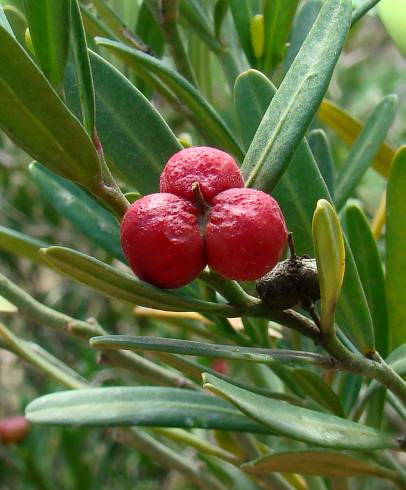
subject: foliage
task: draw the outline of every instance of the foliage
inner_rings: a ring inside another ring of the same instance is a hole
[[[406,417],[405,296],[406,237],[404,232],[406,127],[395,118],[397,108],[404,113],[404,91],[385,75],[368,51],[370,26],[379,22],[366,15],[377,1],[323,0],[298,1],[130,0],[4,0],[0,1],[0,198],[3,211],[0,226],[0,367],[9,361],[14,368],[0,382],[9,387],[7,412],[24,407],[34,429],[21,446],[0,447],[0,488],[52,489],[56,481],[67,488],[79,488],[280,489],[374,488],[405,487],[406,474],[400,463],[405,444],[401,429]],[[257,296],[254,283],[229,282],[207,268],[192,284],[175,291],[160,290],[136,278],[126,266],[119,242],[119,222],[132,199],[158,191],[159,174],[169,157],[184,146],[215,145],[233,155],[240,165],[247,185],[268,192],[278,200],[294,238],[297,253],[316,256],[320,279],[321,303],[283,311],[268,308]],[[394,25],[390,2],[383,0],[379,13],[398,46],[403,49],[402,29]],[[13,388],[13,379],[23,366],[27,373],[24,394],[12,401],[21,381]],[[364,64],[377,73],[363,86]],[[384,87],[381,100],[369,95],[379,84]],[[363,62],[340,63],[360,53],[366,58]],[[72,426],[57,430],[43,425]]]

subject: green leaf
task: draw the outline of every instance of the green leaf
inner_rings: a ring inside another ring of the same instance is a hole
[[[273,192],[283,211],[289,230],[293,232],[298,253],[314,255],[311,224],[314,210],[319,199],[331,199],[328,192],[305,138],[297,149],[289,166]],[[373,349],[373,330],[371,318],[366,300],[351,251],[346,243],[346,272],[342,289],[342,293],[337,307],[336,316],[337,321],[358,347],[366,354]],[[276,90],[269,80],[267,86],[263,76],[251,70],[241,75],[243,84],[245,78],[255,80],[254,89],[244,91],[247,106],[251,108],[249,118],[244,119],[245,111],[237,111],[241,116],[240,122],[247,135],[255,134],[259,123]],[[255,88],[260,96],[255,96]],[[262,90],[257,90],[260,85]]]
[[[128,43],[131,35],[121,19],[118,16],[108,3],[103,0],[92,0],[92,4],[101,20],[114,35],[118,39],[126,43]]]
[[[134,351],[142,351],[165,352],[212,358],[217,358],[269,364],[313,364],[327,367],[330,363],[328,357],[308,352],[292,351],[280,349],[273,349],[251,348],[244,347],[204,343],[200,342],[154,337],[135,337],[127,335],[112,335],[108,336],[93,337],[90,341],[91,347],[99,349],[122,349]]]
[[[393,164],[388,184],[387,195],[386,240],[386,277],[385,281],[391,338],[392,349],[404,342],[406,335],[406,277],[404,272],[406,269],[406,229],[404,225],[404,220],[406,213],[406,202],[405,198],[406,188],[406,146],[402,146],[396,154]]]
[[[36,58],[43,72],[54,87],[59,88],[62,80],[68,51],[70,23],[70,0],[24,0],[25,10]]]
[[[264,9],[265,35],[264,72],[269,73],[281,62],[284,56],[291,27],[297,8],[299,4],[299,0],[274,0],[271,2],[266,2]]]
[[[173,154],[182,149],[176,138],[162,117],[140,91],[113,66],[95,53],[90,52],[90,57],[96,94],[96,109],[97,131],[103,146],[104,153],[109,161],[130,184],[134,188],[144,194],[159,192],[159,179],[163,168],[167,161]],[[71,105],[75,107],[75,88],[72,73],[69,73],[66,82],[66,93]]]
[[[18,311],[17,307],[6,299],[4,297],[0,296],[0,313],[15,313]]]
[[[201,428],[266,433],[267,429],[246,417],[228,403],[206,394],[177,388],[151,387],[108,387],[102,388],[85,389],[61,392],[43,396],[30,403],[26,409],[26,416],[31,422],[52,425],[95,427],[127,426]]]
[[[20,9],[13,5],[4,5],[3,9],[6,19],[11,27],[11,31],[9,31],[19,42],[22,46],[26,48],[27,52],[31,55],[33,53],[32,42],[30,46],[26,40],[26,35],[29,34],[28,27],[27,19],[26,18]],[[7,24],[2,25],[7,29]]]
[[[115,54],[126,63],[128,67],[136,71],[140,68],[155,76],[171,91],[175,94],[190,111],[193,115],[194,122],[207,136],[209,140],[218,146],[233,154],[238,159],[242,158],[243,154],[238,142],[226,124],[221,117],[216,111],[201,95],[198,90],[185,79],[161,61],[137,50],[126,46],[121,43],[101,38],[96,38],[97,44],[106,48]],[[139,73],[141,77],[144,73]]]
[[[361,122],[354,118],[340,107],[326,99],[321,104],[318,116],[327,126],[334,130],[339,137],[347,144],[352,145],[360,134],[363,128]],[[387,142],[383,142],[380,147],[373,163],[375,170],[385,177],[387,177],[389,173],[391,164],[394,157],[395,151]]]
[[[320,288],[321,300],[321,310],[320,321],[321,329],[325,332],[331,331],[334,327],[335,312],[343,281],[345,269],[345,251],[344,240],[339,219],[333,207],[328,201],[322,199],[318,201],[316,209],[314,213],[312,226]]]
[[[378,249],[366,217],[362,210],[358,205],[353,204],[346,207],[345,215],[346,227],[349,243],[352,250],[371,314],[373,323],[376,343],[376,347],[381,356],[385,358],[389,351],[389,337],[388,316],[385,292],[385,283],[382,263]]]
[[[214,9],[214,32],[217,39],[220,40],[221,38],[221,32],[222,26],[227,14],[229,5],[227,0],[217,0]]]
[[[2,6],[0,4],[0,26],[2,26],[11,36],[15,37],[14,33],[4,11]]]
[[[35,159],[42,162],[53,171],[67,178],[75,181],[91,189],[99,184],[101,179],[99,161],[95,148],[79,122],[67,108],[48,82],[19,44],[0,25],[0,57],[2,61],[0,65],[0,126],[12,140],[26,151]]]
[[[228,305],[208,302],[184,296],[181,292],[169,291],[162,290],[144,282],[138,280],[133,276],[112,267],[94,258],[73,250],[62,247],[50,247],[41,250],[41,254],[49,265],[58,271],[74,279],[87,285],[103,294],[132,304],[171,311],[189,311],[204,312],[227,316],[237,316],[239,311]]]
[[[325,132],[319,128],[310,132],[308,142],[320,172],[331,196],[334,200],[334,167],[333,158],[329,141]]]
[[[317,449],[309,449],[305,450],[285,451],[271,453],[253,461],[243,464],[241,468],[246,472],[252,474],[260,474],[272,472],[292,473],[296,473],[304,475],[317,475],[329,477],[344,477],[368,475],[384,478],[389,478],[394,476],[395,472],[371,462],[369,458],[361,458],[360,456],[337,451],[328,451]]]
[[[299,10],[294,20],[287,49],[286,58],[285,56],[284,64],[285,72],[289,69],[300,49],[316,19],[319,12],[322,6],[322,0],[308,0]]]
[[[334,68],[344,43],[349,27],[351,15],[351,2],[347,0],[326,0],[314,25],[292,65],[272,100],[263,118],[244,160],[242,170],[247,186],[257,188],[271,192],[283,174],[302,139],[327,89]]]
[[[251,41],[251,19],[255,14],[260,13],[254,11],[252,3],[248,0],[242,2],[241,0],[229,0],[229,5],[232,16],[241,47],[246,56],[250,66],[255,66],[256,62]]]
[[[341,417],[344,417],[344,412],[339,398],[329,385],[324,381],[320,375],[306,369],[298,368],[292,369],[292,374],[297,383],[304,392],[308,395],[322,407]]]
[[[397,107],[397,95],[389,95],[380,102],[369,117],[362,131],[357,138],[346,160],[338,173],[336,180],[336,201],[338,209],[342,207],[358,185],[366,171],[371,164],[378,151],[381,144],[383,142],[395,116]]]
[[[276,91],[269,80],[265,75],[258,71],[251,69],[240,74],[236,81],[234,89],[234,100],[240,125],[242,135],[242,139],[245,149],[249,148],[263,116],[264,110],[261,109],[268,106],[270,101],[270,93]]]
[[[48,246],[48,244],[39,240],[34,239],[20,232],[1,226],[0,227],[0,249],[12,254],[30,259],[32,261],[44,264],[42,258],[39,252],[40,249]]]
[[[381,19],[392,39],[401,52],[406,56],[406,38],[405,34],[406,24],[406,14],[403,3],[398,0],[382,0],[378,6],[378,12]]]
[[[93,82],[88,52],[85,32],[81,14],[79,0],[71,0],[72,47],[72,49],[79,94],[83,124],[89,135],[93,137],[95,125],[95,98]]]
[[[33,163],[30,167],[30,173],[44,198],[50,202],[59,212],[63,216],[82,232],[85,236],[119,260],[125,261],[120,244],[119,231],[119,226],[113,215],[97,202],[87,193],[78,186],[67,180],[54,174],[39,163]]]
[[[282,401],[266,398],[230,384],[212,375],[203,373],[204,388],[225,399],[233,404],[248,416],[259,422],[280,435],[319,446],[340,449],[350,449],[363,450],[383,448],[396,448],[396,441],[389,435],[378,431],[372,428],[332,415],[294,406]]]

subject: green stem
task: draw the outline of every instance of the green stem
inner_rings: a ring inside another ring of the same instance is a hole
[[[91,337],[106,334],[106,330],[94,320],[83,321],[75,319],[40,303],[23,290],[9,280],[4,276],[0,274],[0,295],[16,306],[21,314],[38,323],[47,325],[51,327],[64,330],[68,333],[81,338],[87,340]],[[158,365],[144,358],[138,354],[118,351],[111,358],[111,362],[119,367],[123,367],[147,379],[155,384],[161,383],[167,386],[183,387],[191,389],[197,389],[188,379]]]
[[[232,281],[224,278],[212,270],[208,271],[204,271],[200,273],[199,278],[215,290],[217,291],[230,303],[237,306],[246,307],[250,306],[256,302],[256,299],[247,294],[236,281]]]
[[[370,10],[376,5],[378,4],[380,0],[366,0],[362,5],[357,8],[354,9],[352,14],[351,27],[356,23]]]

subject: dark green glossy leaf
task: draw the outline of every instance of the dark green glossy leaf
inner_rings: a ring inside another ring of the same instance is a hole
[[[206,134],[208,139],[218,146],[235,155],[238,159],[242,158],[243,154],[238,142],[230,130],[221,117],[216,111],[189,82],[161,61],[146,54],[126,46],[120,43],[106,39],[96,38],[97,44],[106,48],[115,54],[125,62],[128,66],[136,71],[138,67],[155,76],[186,105],[194,117],[194,121],[198,126]],[[142,72],[139,76],[143,76]]]
[[[375,333],[376,347],[379,353],[385,358],[389,350],[389,338],[388,315],[386,302],[384,278],[382,263],[378,249],[366,217],[362,210],[358,205],[353,204],[346,207],[345,218],[349,243],[352,250],[371,314]]]
[[[214,31],[216,38],[220,40],[221,38],[221,31],[223,23],[227,14],[229,5],[227,0],[217,0],[214,9]]]
[[[83,124],[90,136],[93,137],[95,125],[95,98],[92,75],[87,47],[87,43],[80,8],[79,0],[71,0],[71,13],[73,56],[78,87]]]
[[[319,475],[329,477],[346,477],[362,475],[369,475],[384,478],[393,477],[394,472],[376,464],[371,462],[368,458],[336,451],[328,451],[317,449],[302,450],[275,452],[242,465],[243,470],[248,473],[259,474],[271,472],[296,473],[306,475]]]
[[[124,176],[131,186],[144,194],[159,192],[159,178],[163,168],[167,161],[173,154],[182,149],[175,136],[159,113],[134,85],[109,63],[95,53],[90,52],[90,57],[96,94],[96,110],[97,130],[106,156],[120,174]],[[75,105],[75,90],[74,81],[71,72],[66,82],[66,92],[71,105]]]
[[[404,224],[406,213],[406,146],[403,146],[396,154],[393,164],[388,184],[387,195],[386,240],[386,277],[385,281],[390,330],[391,336],[391,344],[393,348],[398,347],[406,339],[406,277],[405,273],[406,267],[406,228]]]
[[[300,9],[295,17],[289,40],[287,51],[284,63],[285,71],[288,71],[294,59],[298,53],[302,45],[315,21],[323,3],[322,0],[308,0]]]
[[[292,65],[272,100],[263,118],[244,160],[242,171],[246,181],[246,185],[271,192],[283,174],[302,139],[327,89],[334,68],[345,41],[350,22],[351,12],[351,2],[347,0],[326,0],[314,25]]]
[[[299,4],[299,0],[274,0],[270,2],[265,2],[264,12],[265,32],[265,38],[264,69],[265,73],[269,73],[281,62],[284,57],[290,30],[297,8]]]
[[[0,227],[0,249],[12,254],[30,259],[31,261],[43,263],[43,261],[39,252],[40,249],[48,246],[48,244],[39,240],[34,239],[20,232],[1,226]]]
[[[125,261],[120,244],[119,231],[119,226],[114,216],[83,190],[80,187],[48,170],[40,164],[35,163],[30,166],[31,174],[41,193],[58,211],[63,216],[82,232],[85,236],[119,260]]]
[[[335,414],[341,417],[344,417],[344,412],[339,398],[329,385],[321,378],[321,376],[309,370],[300,368],[297,368],[292,371],[293,376],[302,390],[321,406]]]
[[[374,110],[368,119],[363,129],[356,140],[348,156],[336,178],[336,201],[338,208],[342,207],[358,185],[367,169],[372,163],[374,158],[377,154],[381,144],[383,142],[395,116],[397,105],[397,97],[394,95],[389,95],[383,99]]]
[[[396,448],[396,441],[389,435],[358,423],[335,416],[291,405],[283,401],[269,399],[232,385],[212,375],[205,373],[203,377],[205,388],[231,402],[247,415],[257,421],[263,424],[271,430],[281,435],[319,446],[341,449],[354,449],[359,450],[385,448]]]
[[[73,250],[62,247],[50,247],[41,251],[42,255],[48,264],[58,271],[74,279],[87,285],[103,294],[132,304],[171,311],[191,311],[204,312],[228,316],[237,316],[239,311],[228,305],[208,302],[184,296],[181,292],[162,290],[139,280],[134,276],[114,268],[94,258]]]
[[[181,389],[172,388],[132,387],[107,387],[60,392],[40,397],[29,404],[26,409],[26,416],[31,422],[52,425],[96,427],[105,426],[137,426],[199,428],[231,430],[246,432],[267,432],[266,428],[246,417],[228,403],[207,394]]]
[[[59,88],[62,80],[68,51],[70,23],[70,14],[71,0],[24,0],[25,10],[36,59],[43,72],[54,87]]]
[[[290,165],[272,194],[278,201],[284,214],[289,230],[293,232],[298,253],[314,255],[311,226],[314,210],[319,199],[331,199],[306,141],[303,140],[295,154]],[[366,353],[371,351],[373,347],[373,330],[371,318],[368,307],[351,251],[346,244],[346,271],[340,299],[337,306],[336,317],[339,324],[361,350]],[[256,97],[253,89],[244,91],[247,103],[251,108],[249,119],[243,120],[244,112],[239,112],[244,130],[247,135],[255,134],[258,125],[276,90],[269,80],[267,86],[263,76],[254,71],[248,71],[242,78],[252,79],[256,89],[260,84],[261,90],[257,92],[260,96]],[[248,129],[248,122],[253,126]]]
[[[271,93],[276,91],[269,80],[265,75],[258,71],[251,69],[243,73],[237,78],[234,89],[234,100],[240,125],[244,147],[246,149],[248,149],[252,141],[260,123],[266,108],[269,104],[271,99]]]
[[[187,355],[235,360],[268,364],[311,364],[328,367],[330,363],[329,358],[321,355],[308,352],[294,351],[275,349],[249,348],[245,347],[213,344],[191,341],[154,337],[134,337],[127,335],[112,335],[112,336],[93,337],[90,342],[91,346],[98,349],[121,349],[137,351],[145,351],[166,352]]]
[[[317,129],[310,132],[308,142],[320,172],[331,196],[334,200],[334,167],[333,158],[329,142],[327,136],[324,131],[320,129]]]
[[[78,121],[67,108],[48,82],[19,44],[0,25],[0,57],[2,61],[0,65],[0,126],[16,144],[20,146],[34,158],[44,164],[55,172],[90,188],[96,187],[101,178],[98,156],[91,141]]]

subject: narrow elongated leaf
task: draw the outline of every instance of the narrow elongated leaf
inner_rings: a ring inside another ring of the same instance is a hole
[[[392,471],[373,463],[369,459],[337,451],[328,451],[317,449],[302,450],[275,452],[253,461],[243,464],[242,468],[246,473],[259,474],[271,472],[278,472],[297,473],[305,475],[317,475],[329,477],[344,477],[368,475],[384,478],[393,477],[395,473]]]
[[[251,143],[261,121],[264,111],[261,109],[268,106],[270,101],[270,91],[273,87],[270,81],[265,75],[258,71],[252,69],[244,72],[237,78],[234,89],[234,100],[240,125],[244,147],[248,149]]]
[[[267,73],[271,72],[283,59],[291,26],[300,0],[274,0],[271,2],[266,2],[264,9],[265,35],[264,72]]]
[[[0,126],[16,144],[20,146],[34,158],[42,163],[55,172],[90,188],[97,186],[101,178],[98,156],[91,141],[76,118],[71,113],[23,49],[5,29],[0,26],[0,57],[2,61],[0,65]]]
[[[404,273],[406,269],[406,229],[404,222],[406,211],[406,146],[403,146],[396,154],[388,183],[387,196],[386,241],[386,290],[392,348],[395,348],[405,341],[406,335],[406,277]]]
[[[128,47],[120,43],[101,38],[96,38],[97,44],[106,48],[118,56],[136,71],[138,66],[150,73],[158,77],[188,108],[194,116],[194,120],[207,134],[209,138],[219,146],[233,154],[238,158],[242,158],[242,151],[237,140],[218,113],[214,109],[189,82],[161,61],[137,50]]]
[[[232,430],[246,432],[267,432],[266,428],[249,419],[227,402],[203,393],[194,392],[187,390],[173,388],[131,387],[109,387],[77,390],[56,393],[38,398],[29,404],[26,409],[26,416],[31,422],[51,425],[97,427],[108,426],[135,426],[197,428]]]
[[[176,138],[162,117],[138,89],[115,68],[95,53],[90,52],[90,57],[96,93],[96,113],[98,134],[101,140],[106,157],[126,180],[135,188],[144,194],[159,192],[159,178],[163,168],[167,161],[173,154],[182,149]],[[79,111],[72,72],[66,81],[66,93],[71,105],[75,107],[75,111]]]
[[[172,311],[192,311],[207,312],[227,316],[238,316],[238,310],[228,305],[208,302],[184,296],[178,292],[162,290],[138,280],[133,276],[112,267],[94,258],[71,249],[60,247],[50,247],[40,251],[49,265],[64,274],[77,280],[108,296],[137,305]]]
[[[68,51],[70,22],[70,6],[71,0],[24,0],[25,10],[28,22],[36,59],[45,75],[54,87],[58,88],[62,80]]]
[[[88,53],[86,37],[80,9],[79,0],[71,0],[71,13],[72,35],[73,55],[75,66],[75,72],[78,83],[78,87],[83,124],[90,136],[93,137],[95,125],[95,98],[92,75]]]
[[[39,252],[40,249],[48,246],[48,244],[42,241],[34,239],[20,232],[6,227],[0,226],[0,249],[18,256],[24,257],[36,262],[44,263]]]
[[[386,302],[384,276],[382,264],[378,249],[366,217],[362,210],[359,206],[353,204],[346,207],[345,219],[347,232],[350,246],[352,250],[363,287],[365,292],[373,323],[377,350],[385,358],[389,351],[389,338],[388,315]]]
[[[281,363],[290,364],[311,364],[329,367],[330,363],[328,357],[308,352],[294,351],[275,349],[249,348],[245,347],[213,344],[156,337],[134,337],[127,335],[113,335],[109,336],[94,337],[90,341],[91,346],[98,349],[122,349],[138,351],[145,351],[167,352],[187,355],[236,360],[269,364]]]
[[[347,144],[352,145],[360,134],[363,128],[362,123],[353,117],[341,108],[329,100],[325,99],[322,103],[318,115],[321,120],[328,126],[335,131],[340,138]],[[391,164],[395,154],[395,149],[390,146],[387,142],[383,142],[380,147],[373,163],[373,168],[386,178],[389,174]]]
[[[273,196],[278,200],[284,214],[289,229],[294,235],[298,253],[314,255],[311,224],[314,210],[319,199],[331,199],[305,138],[298,148],[287,170],[273,192]],[[340,299],[337,306],[336,319],[343,330],[364,353],[370,352],[373,348],[373,330],[372,323],[366,300],[351,251],[346,244],[346,271]],[[256,96],[254,90],[245,90],[246,104],[252,108],[249,119],[244,119],[245,112],[237,111],[241,116],[240,124],[248,134],[254,134],[276,90],[269,80],[267,89],[263,76],[257,76],[258,72],[250,71],[240,77],[255,78],[255,87],[261,86],[261,91],[257,91],[260,96]],[[248,122],[254,126],[248,130]],[[262,82],[256,83],[260,78]]]
[[[285,72],[286,70],[287,72],[299,51],[309,32],[315,21],[323,3],[322,0],[308,0],[300,9],[295,17],[289,40],[286,57],[284,63]]]
[[[382,142],[383,142],[395,116],[397,105],[397,96],[391,95],[384,98],[382,102],[375,108],[358,137],[353,146],[336,179],[336,201],[338,209],[343,206],[361,180],[366,171],[376,155]]]
[[[103,207],[88,194],[78,186],[48,170],[40,164],[35,163],[30,166],[31,174],[42,194],[58,211],[61,215],[65,217],[87,237],[97,245],[104,249],[119,260],[125,261],[120,244],[119,231],[119,226],[112,214]]]
[[[7,31],[11,36],[15,37],[14,33],[4,11],[2,6],[0,4],[0,24],[3,28],[7,30]]]
[[[330,386],[323,380],[321,376],[307,369],[299,368],[292,369],[293,376],[302,390],[320,405],[329,411],[341,417],[344,417],[344,412],[339,398]]]
[[[312,118],[317,110],[327,89],[335,65],[344,43],[350,23],[351,9],[351,2],[347,0],[326,0],[317,18],[313,28],[310,32],[286,76],[272,100],[265,114],[244,160],[242,171],[246,181],[246,185],[271,192],[283,174],[302,139]]]
[[[335,416],[291,405],[283,401],[269,399],[232,385],[212,375],[205,373],[203,377],[205,388],[229,401],[239,408],[246,415],[263,424],[271,430],[281,435],[319,446],[341,449],[355,449],[360,450],[396,447],[396,441],[389,435],[378,431],[372,428]]]
[[[334,200],[335,191],[334,180],[334,167],[333,158],[329,142],[327,136],[323,130],[317,129],[309,134],[308,142],[320,172],[331,196]]]
[[[328,332],[332,330],[334,325],[335,312],[343,281],[345,269],[345,249],[343,236],[339,219],[332,205],[327,201],[323,199],[318,201],[316,209],[314,214],[312,227],[319,280],[320,284],[321,306],[320,324],[323,331]]]
[[[258,12],[254,12],[252,8],[252,4],[249,0],[241,2],[240,0],[229,0],[230,9],[241,47],[245,54],[250,65],[255,67],[255,57],[251,41],[251,31],[250,27],[251,19]]]

